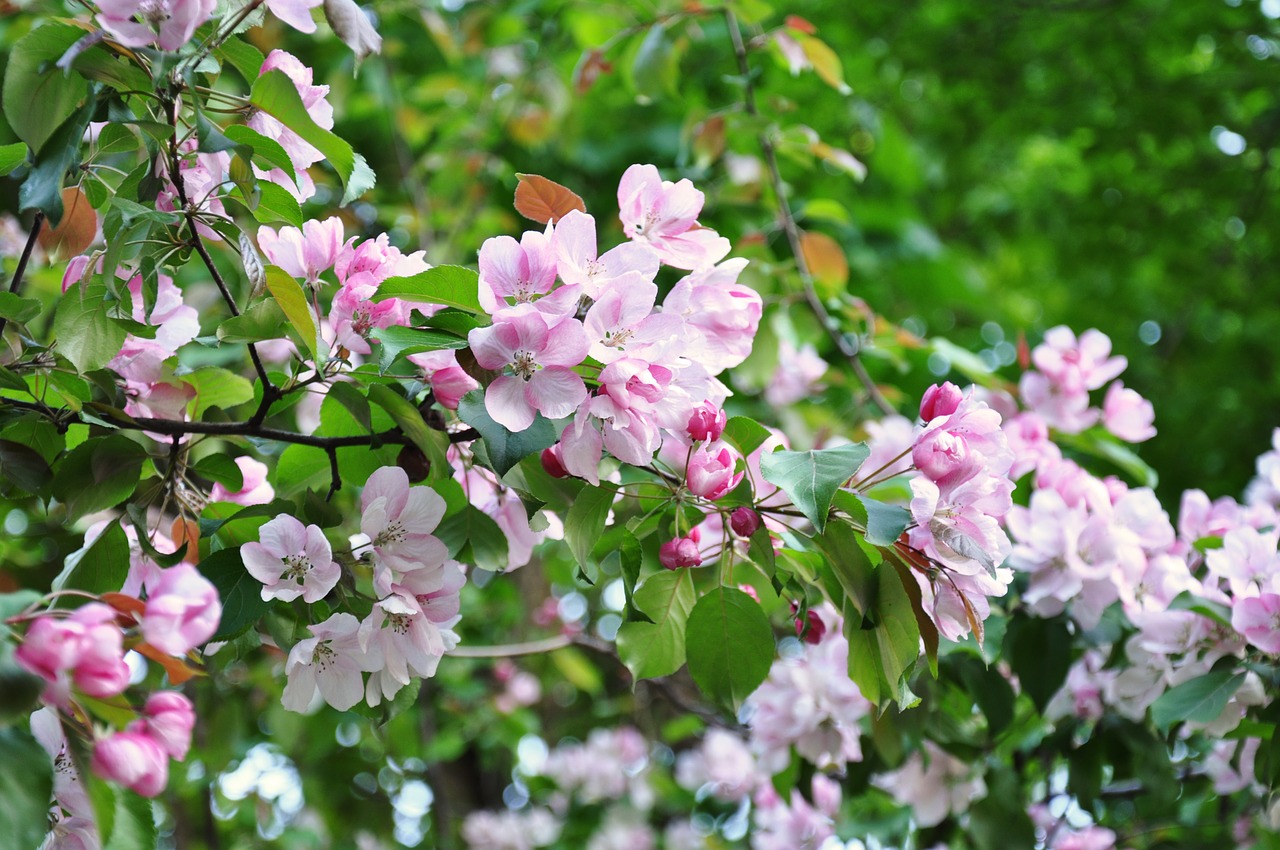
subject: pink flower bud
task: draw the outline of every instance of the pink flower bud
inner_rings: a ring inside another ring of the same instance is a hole
[[[480,385],[459,366],[450,366],[431,373],[430,381],[432,392],[437,402],[447,409],[456,410],[460,399],[468,392],[476,388]]]
[[[45,615],[34,620],[28,629],[24,641],[15,652],[15,660],[26,670],[52,683],[57,679],[59,673],[71,668],[79,657],[81,650],[82,630],[65,621]]]
[[[660,546],[659,553],[659,560],[663,567],[672,570],[680,568],[700,566],[702,561],[697,542],[690,537],[679,537],[668,541]]]
[[[709,402],[704,402],[701,406],[695,409],[689,419],[687,426],[688,432],[691,438],[696,441],[711,441],[718,440],[723,433],[727,420],[727,414],[721,409],[716,408]]]
[[[563,478],[568,477],[569,473],[563,464],[560,447],[561,445],[557,444],[543,450],[541,454],[540,459],[543,469],[550,475],[555,478]]]
[[[163,791],[168,782],[168,757],[161,745],[146,733],[135,731],[126,731],[113,734],[96,742],[91,764],[93,771],[105,779],[116,782],[145,797],[155,797]]]
[[[725,447],[716,452],[711,452],[704,449],[695,451],[690,458],[686,470],[686,484],[690,492],[701,497],[714,500],[722,497],[741,481],[743,473],[735,473],[736,457]]]
[[[815,610],[809,609],[804,618],[797,617],[794,621],[797,637],[801,638],[805,643],[815,645],[821,642],[826,633],[826,625]]]
[[[758,603],[760,602],[758,593],[754,587],[748,584],[738,584],[738,589],[749,596]]]
[[[144,712],[147,718],[137,725],[139,729],[129,728],[148,734],[172,758],[179,761],[184,759],[190,747],[195,715],[191,702],[182,694],[175,691],[160,691],[151,695],[145,703]]]
[[[171,655],[180,656],[213,637],[220,619],[221,607],[216,588],[190,564],[182,563],[163,571],[154,587],[148,588],[149,594],[141,624],[141,630],[146,641],[154,647]]]
[[[938,417],[949,415],[956,410],[963,398],[963,393],[959,388],[950,382],[946,382],[940,385],[934,384],[928,389],[923,396],[920,408],[920,416],[926,423]]]
[[[743,538],[749,538],[755,534],[762,524],[762,519],[756,511],[748,507],[740,507],[733,510],[730,515],[730,527],[734,534]]]

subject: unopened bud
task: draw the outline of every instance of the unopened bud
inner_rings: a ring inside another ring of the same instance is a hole
[[[809,609],[804,618],[797,617],[794,621],[797,636],[806,643],[815,645],[821,642],[826,632],[826,625],[816,611]]]
[[[727,423],[727,414],[721,409],[716,408],[708,402],[704,402],[701,406],[695,409],[690,416],[687,426],[689,436],[696,441],[713,441],[719,439],[722,434]]]
[[[663,567],[670,570],[687,567],[701,566],[702,560],[697,542],[690,537],[677,537],[661,545],[659,551],[659,560]]]
[[[753,509],[746,507],[740,507],[733,510],[730,515],[730,527],[734,534],[743,538],[749,538],[756,533],[762,523],[760,515]]]
[[[958,387],[950,382],[946,382],[940,385],[934,384],[926,391],[922,399],[920,410],[920,416],[926,423],[941,416],[949,415],[955,411],[963,399],[963,393]]]
[[[540,456],[541,465],[548,474],[555,478],[563,478],[568,477],[569,473],[563,464],[559,444],[555,445],[543,450]]]
[[[357,63],[372,54],[381,52],[382,39],[362,8],[352,0],[324,0],[324,14],[335,34],[355,52]]]

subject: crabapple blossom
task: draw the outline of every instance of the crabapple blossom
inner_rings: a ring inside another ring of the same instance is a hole
[[[381,594],[387,594],[395,577],[419,570],[438,570],[448,558],[447,547],[432,533],[444,516],[445,502],[434,490],[425,486],[410,487],[407,473],[396,465],[379,468],[369,477],[361,496],[362,513],[361,530],[371,541],[375,570],[375,589]]]
[[[730,249],[729,241],[711,230],[699,227],[696,220],[704,205],[704,196],[687,178],[675,183],[662,180],[655,165],[636,165],[629,166],[620,181],[618,199],[624,232],[629,238],[652,248],[662,262],[680,269],[699,269],[713,265],[725,256]]]
[[[183,695],[175,691],[160,691],[149,696],[144,706],[144,718],[130,725],[130,730],[146,733],[173,759],[182,761],[189,750],[196,717],[191,702]]]
[[[833,819],[840,800],[839,785],[821,774],[815,774],[812,784],[814,804],[805,799],[798,789],[792,789],[789,800],[784,802],[772,787],[763,787],[756,793],[754,819],[757,829],[751,836],[751,850],[816,850],[835,834]]]
[[[196,28],[209,19],[216,7],[216,0],[98,0],[97,6],[102,10],[97,17],[100,24],[119,43],[128,47],[144,47],[156,44],[164,51],[176,51],[191,40]]]
[[[526,231],[518,242],[512,237],[503,235],[486,239],[479,252],[479,285],[478,296],[482,307],[492,315],[498,315],[510,305],[528,303],[550,292],[556,281],[556,265],[554,252],[548,235],[538,231]]]
[[[468,392],[480,388],[480,384],[463,370],[458,363],[456,353],[451,350],[441,350],[408,355],[408,359],[423,370],[425,376],[431,387],[431,392],[436,402],[446,409],[456,410],[460,401]]]
[[[171,655],[181,656],[207,641],[215,633],[221,616],[222,608],[217,591],[190,563],[181,563],[160,571],[157,580],[147,585],[148,596],[141,622],[141,632],[150,645]]]
[[[736,280],[748,263],[746,259],[734,258],[687,276],[676,283],[663,302],[663,312],[683,317],[688,338],[686,350],[691,352],[698,362],[713,373],[739,365],[750,352],[762,312],[762,301],[759,294]]]
[[[741,480],[743,475],[741,471],[735,472],[738,457],[728,447],[722,445],[717,449],[714,445],[693,450],[686,466],[686,486],[691,493],[700,497],[712,500],[719,499],[731,491]]]
[[[1153,405],[1134,390],[1125,388],[1121,382],[1115,381],[1109,386],[1105,396],[1103,411],[1103,423],[1107,430],[1127,442],[1135,443],[1147,440],[1156,435],[1156,430],[1153,426],[1154,416]]]
[[[940,416],[948,416],[956,410],[964,398],[963,391],[954,384],[948,381],[940,385],[935,383],[923,394],[920,406],[920,418],[927,423]]]
[[[28,629],[24,641],[14,652],[15,660],[25,669],[44,679],[49,685],[44,698],[58,704],[65,702],[71,684],[87,695],[98,698],[106,698],[122,693],[129,684],[129,670],[123,659],[123,634],[116,622],[116,612],[108,606],[97,602],[90,602],[63,619],[48,615],[37,617]]]
[[[707,402],[704,402],[693,410],[688,420],[687,431],[690,438],[695,441],[714,441],[719,440],[727,423],[727,412]]]
[[[278,167],[266,172],[254,166],[257,176],[280,185],[301,201],[309,199],[315,192],[314,182],[305,170],[323,158],[322,154],[312,145],[277,119],[263,111],[254,111],[245,122],[248,127],[278,142],[284,149],[293,164],[296,176],[287,175]],[[322,128],[328,130],[333,128],[333,110],[327,99],[329,87],[313,85],[313,71],[291,54],[277,49],[268,54],[258,72],[262,75],[278,70],[285,74],[294,84],[305,108],[313,121]]]
[[[325,16],[334,32],[354,53],[357,66],[366,56],[381,52],[382,39],[363,9],[352,0],[323,0]]]
[[[162,745],[146,732],[138,731],[114,732],[95,743],[91,764],[93,771],[103,778],[116,782],[146,797],[154,797],[160,794],[168,783],[169,757]]]
[[[269,11],[279,19],[300,32],[309,34],[316,32],[316,25],[311,15],[311,10],[320,5],[324,0],[266,0],[266,5]]]
[[[986,795],[987,789],[981,776],[976,775],[973,766],[957,759],[926,738],[922,751],[915,751],[899,769],[873,777],[872,783],[889,793],[899,804],[911,806],[914,818],[921,827],[929,827],[938,825],[949,815],[957,815],[967,811],[972,801]]]
[[[304,279],[312,288],[318,286],[320,275],[334,266],[343,247],[344,230],[342,220],[335,216],[322,221],[306,220],[301,229],[290,226],[281,227],[278,231],[268,226],[260,227],[257,234],[259,247],[268,260],[291,276]]]
[[[794,620],[796,635],[808,644],[819,644],[826,635],[826,625],[816,610],[808,609],[803,618],[797,616]]]
[[[740,736],[726,730],[714,728],[708,730],[704,739],[697,749],[680,754],[676,763],[676,781],[687,790],[696,791],[704,787],[717,799],[727,802],[737,802],[750,794],[762,778],[758,773],[753,756]]]
[[[1046,331],[1042,343],[1032,351],[1032,360],[1038,370],[1060,385],[1087,390],[1098,389],[1121,373],[1127,366],[1127,359],[1122,356],[1111,356],[1111,340],[1103,333],[1093,328],[1086,331],[1078,337],[1067,326],[1058,326]]]
[[[313,603],[323,598],[335,587],[341,575],[341,567],[333,560],[331,546],[318,525],[304,525],[292,515],[282,514],[263,525],[259,531],[259,541],[246,542],[241,548],[241,555],[247,571],[264,585],[260,592],[264,600],[277,599],[292,601],[300,596],[308,603]]]
[[[738,537],[747,538],[753,536],[763,523],[759,513],[748,507],[743,506],[734,509],[730,515],[730,528]]]
[[[47,706],[33,712],[30,717],[30,726],[33,737],[48,754],[53,763],[53,797],[56,805],[73,817],[92,817],[93,811],[86,789],[70,751],[62,723],[55,709]]]
[[[668,350],[683,332],[683,323],[678,316],[653,310],[658,290],[656,285],[636,272],[628,272],[607,286],[587,312],[584,321],[584,329],[591,343],[590,356],[602,363],[610,363],[625,357],[651,362],[670,360]]]
[[[638,273],[642,280],[652,281],[658,271],[660,263],[657,254],[646,244],[639,242],[627,242],[613,248],[600,255],[597,251],[596,223],[592,215],[576,210],[572,210],[555,222],[552,239],[557,274],[565,284],[580,287],[584,296],[597,299],[605,286],[629,273]]]
[[[468,339],[477,362],[484,368],[494,370],[511,367],[513,374],[499,376],[487,388],[485,396],[486,408],[495,421],[514,432],[524,431],[532,424],[538,412],[550,419],[557,419],[571,414],[588,395],[581,377],[571,370],[586,358],[590,343],[581,323],[571,318],[554,319],[528,306],[505,314],[493,326],[471,329]]]
[[[363,671],[378,670],[383,664],[375,646],[372,653],[362,646],[358,634],[361,624],[352,614],[341,612],[333,615],[323,622],[308,627],[313,637],[298,642],[290,651],[285,667],[287,682],[282,693],[282,702],[286,709],[305,713],[318,693],[333,708],[343,711],[355,705],[364,695]]]
[[[374,605],[372,614],[361,624],[359,638],[361,647],[372,652],[382,659],[382,664],[369,679],[366,694],[366,701],[374,707],[384,698],[391,699],[410,679],[410,675],[429,677],[434,675],[440,658],[457,644],[458,637],[449,629],[459,621],[459,591],[465,580],[459,567],[454,562],[446,562],[441,569],[414,570],[390,587],[390,593]]]
[[[1252,644],[1267,653],[1275,655],[1280,654],[1280,595],[1273,593],[1263,593],[1258,596],[1242,598],[1236,601],[1232,611],[1232,626]]]
[[[798,349],[791,340],[784,338],[779,343],[779,363],[764,390],[765,400],[771,405],[782,407],[809,398],[820,389],[819,382],[826,373],[829,364],[817,355],[816,347],[807,342]]]

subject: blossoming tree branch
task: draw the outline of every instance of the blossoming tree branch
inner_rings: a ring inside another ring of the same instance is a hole
[[[1210,799],[1237,842],[1276,846],[1276,654],[1280,652],[1280,435],[1243,500],[1188,491],[1174,514],[1160,504],[1133,446],[1155,435],[1153,407],[1119,379],[1128,363],[1102,332],[1055,327],[1025,351],[1014,380],[977,368],[911,398],[866,361],[877,347],[925,346],[828,281],[840,246],[798,223],[754,68],[766,53],[842,92],[840,61],[808,21],[691,3],[680,13],[716,34],[739,93],[724,113],[748,123],[777,238],[772,271],[755,271],[707,211],[707,194],[668,163],[637,163],[616,174],[616,208],[589,209],[574,189],[540,174],[512,174],[523,233],[497,233],[451,264],[429,264],[423,249],[332,207],[379,197],[372,168],[333,128],[340,101],[296,55],[257,49],[253,31],[269,17],[305,34],[325,23],[362,60],[382,46],[374,23],[350,0],[103,0],[68,17],[24,15],[4,73],[4,116],[17,141],[0,147],[0,171],[17,184],[22,232],[0,300],[0,475],[6,505],[74,533],[78,549],[4,564],[0,600],[0,833],[12,848],[220,847],[236,811],[219,807],[258,750],[218,764],[209,740],[231,694],[313,719],[334,718],[388,747],[400,717],[422,717],[421,737],[382,757],[394,780],[374,779],[398,812],[447,785],[427,762],[432,718],[458,710],[448,667],[484,662],[502,691],[485,711],[524,717],[560,679],[601,691],[596,666],[666,706],[661,728],[618,710],[552,748],[524,733],[503,808],[473,806],[429,827],[436,845],[486,848],[1149,847],[1181,818],[1175,799]],[[507,583],[563,563],[561,589],[506,641],[487,628]],[[825,382],[844,382],[856,404],[843,432],[788,431],[785,409],[821,392]],[[302,810],[257,786],[278,837]],[[746,375],[765,326],[778,353],[764,381]],[[579,606],[592,599],[614,611],[610,629],[585,633]],[[664,17],[635,28],[641,64],[672,22]],[[855,178],[866,171],[850,152],[811,148]],[[541,682],[516,665],[544,653],[560,660]],[[206,815],[200,837],[179,840],[193,804]],[[607,44],[583,57],[595,76],[605,72]],[[354,846],[330,826],[312,846]],[[816,342],[793,333],[793,314],[818,327]]]

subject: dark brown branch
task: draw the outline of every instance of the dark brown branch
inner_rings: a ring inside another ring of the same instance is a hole
[[[34,218],[28,239],[21,254],[8,290],[12,294],[18,294],[28,264],[38,240],[45,218],[43,211],[37,211]],[[2,336],[7,324],[7,319],[0,317],[0,336]]]
[[[897,410],[887,401],[867,372],[860,358],[858,348],[845,337],[816,292],[814,279],[803,252],[799,229],[790,206],[779,168],[774,144],[766,131],[758,135],[758,141],[764,155],[783,228],[793,255],[803,288],[806,301],[841,354],[845,357],[874,404],[886,415],[896,414]],[[731,11],[725,10],[725,16],[744,88],[744,107],[751,116],[760,117],[746,48],[736,18]]]

